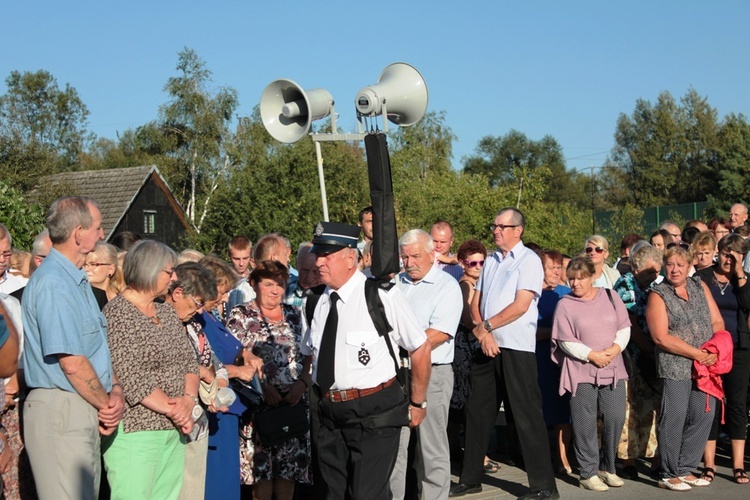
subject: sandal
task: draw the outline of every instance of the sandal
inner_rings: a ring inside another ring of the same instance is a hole
[[[738,468],[733,470],[734,477],[734,481],[738,484],[747,484],[750,480],[745,470],[740,468]]]
[[[713,481],[715,478],[715,471],[714,469],[709,467],[705,467],[700,477],[700,478],[705,480],[709,482],[709,483]]]
[[[500,467],[498,463],[491,460],[488,460],[486,464],[484,464],[483,471],[484,473],[491,474],[497,473]]]

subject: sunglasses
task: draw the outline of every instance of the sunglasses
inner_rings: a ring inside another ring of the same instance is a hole
[[[463,262],[470,268],[480,267],[484,265],[485,260],[473,261],[464,260]]]
[[[490,224],[486,227],[492,232],[494,232],[496,228],[502,231],[506,229],[507,228],[515,228],[520,226],[518,225],[514,225],[494,224]]]
[[[667,243],[666,249],[670,249],[675,247],[678,246],[683,249],[685,250],[689,250],[691,246],[686,243],[682,242],[676,243],[678,242],[672,242],[668,244]]]
[[[598,246],[596,247],[587,247],[585,248],[585,252],[586,254],[590,254],[594,252],[594,251],[599,254],[601,254],[606,250],[603,248]]]

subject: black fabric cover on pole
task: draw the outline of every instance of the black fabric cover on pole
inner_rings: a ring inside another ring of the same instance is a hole
[[[371,272],[377,278],[384,280],[389,280],[391,275],[400,271],[394,200],[391,172],[391,168],[386,137],[384,133],[374,133],[366,136],[364,140],[368,165],[368,171],[371,199],[373,210],[373,239],[371,253],[372,257]]]

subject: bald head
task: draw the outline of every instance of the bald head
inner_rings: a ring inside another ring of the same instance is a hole
[[[736,203],[731,207],[729,215],[729,219],[732,230],[740,226],[744,225],[748,218],[748,209],[745,205],[740,203]]]

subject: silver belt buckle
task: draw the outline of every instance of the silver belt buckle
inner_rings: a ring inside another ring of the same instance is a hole
[[[343,391],[339,391],[341,395],[341,400],[342,402],[347,401],[347,391],[345,390],[341,390]]]

